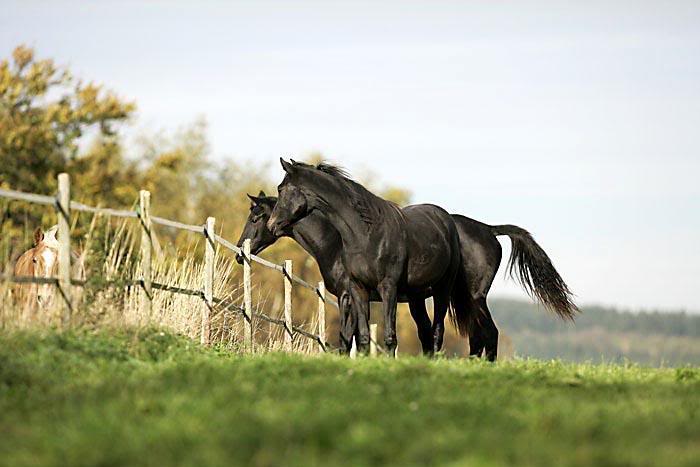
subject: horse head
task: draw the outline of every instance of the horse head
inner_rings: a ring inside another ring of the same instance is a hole
[[[286,174],[282,182],[278,187],[278,197],[277,202],[267,222],[267,228],[277,237],[282,236],[287,228],[310,213],[309,209],[307,199],[297,176],[300,164],[293,161],[287,162],[280,158],[281,164]]]
[[[58,249],[59,245],[57,238],[56,238],[58,227],[53,225],[47,232],[38,227],[34,233],[34,243],[33,247],[20,256],[15,266],[14,273],[17,276],[26,276],[38,278],[48,278],[54,276],[57,266]],[[47,306],[51,301],[53,294],[53,286],[50,284],[25,284],[19,288],[20,294],[27,303],[37,303],[41,306]]]
[[[247,220],[237,244],[240,249],[245,239],[251,239],[251,253],[256,254],[273,244],[278,239],[267,226],[267,224],[278,198],[266,196],[261,190],[258,196],[247,195],[251,201],[250,210]],[[243,255],[237,254],[236,259],[239,264],[243,264]]]

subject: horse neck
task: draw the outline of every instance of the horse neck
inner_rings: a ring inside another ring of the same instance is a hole
[[[32,248],[21,255],[17,261],[14,268],[14,276],[34,276],[34,272],[35,266],[33,262],[34,255],[36,251],[36,248]]]
[[[314,211],[308,216],[295,224],[292,229],[292,238],[308,253],[316,260],[327,287],[333,287],[338,279],[334,274],[341,260],[340,254],[342,249],[342,240],[338,232],[327,218],[321,214]]]
[[[324,175],[331,183],[315,183],[313,187],[314,195],[310,201],[313,208],[319,210],[339,233],[345,250],[363,247],[369,239],[367,234],[368,226],[367,221],[353,204],[348,201],[348,197],[352,195],[340,180],[328,175]],[[384,202],[382,199],[368,199],[368,203]],[[374,209],[381,210],[382,206],[370,206]]]

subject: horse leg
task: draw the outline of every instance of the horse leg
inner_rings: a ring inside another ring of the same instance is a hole
[[[387,351],[390,356],[395,357],[395,351],[397,346],[396,327],[397,292],[396,284],[390,280],[383,280],[378,287],[378,291],[382,299],[382,306],[384,318],[384,340]]]
[[[418,334],[422,347],[423,354],[428,355],[433,355],[433,339],[431,322],[425,306],[425,298],[411,298],[409,301],[410,313],[416,325]]]
[[[369,294],[363,286],[359,284],[353,283],[350,287],[350,293],[352,298],[351,313],[354,315],[352,319],[357,323],[355,335],[359,337],[356,340],[357,350],[359,354],[368,355],[370,346],[369,315]]]
[[[434,303],[434,310],[432,330],[433,332],[433,346],[434,352],[438,352],[441,350],[443,342],[445,328],[444,321],[448,309],[449,295],[443,292],[435,293],[433,297]]]
[[[466,311],[468,318],[468,333],[469,355],[471,357],[481,357],[484,350],[486,337],[483,324],[482,325],[481,311],[476,300],[468,296],[464,301],[463,307]]]
[[[481,357],[483,352],[487,359],[493,361],[497,355],[498,331],[493,321],[487,305],[487,296],[496,274],[500,259],[500,249],[496,248],[492,253],[493,261],[483,264],[479,268],[472,271],[469,282],[470,296],[467,301],[470,312],[469,338],[470,356]]]
[[[469,355],[472,357],[481,357],[482,352],[484,351],[485,343],[485,336],[483,331],[480,325],[474,322],[469,330]]]
[[[485,336],[484,342],[485,348],[485,355],[488,361],[495,361],[497,357],[498,341],[499,332],[491,316],[487,303],[486,298],[479,299],[479,305],[481,314],[480,315],[483,332]]]
[[[345,291],[340,294],[339,305],[339,311],[340,317],[339,324],[340,330],[339,335],[340,347],[340,352],[346,355],[350,353],[352,343],[352,339],[356,331],[356,324],[357,320],[352,310],[350,293]]]

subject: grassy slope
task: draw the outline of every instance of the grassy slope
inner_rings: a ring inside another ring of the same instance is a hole
[[[696,465],[700,457],[700,372],[696,369],[663,370],[523,361],[493,365],[468,360],[381,359],[349,360],[336,357],[313,358],[290,355],[239,356],[202,349],[181,338],[152,332],[116,335],[0,334],[0,463],[13,466],[26,465],[269,465],[408,464],[497,465],[521,464],[534,465]]]

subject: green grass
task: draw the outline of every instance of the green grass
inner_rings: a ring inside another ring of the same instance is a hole
[[[426,465],[697,465],[700,461],[700,371],[696,369],[661,369],[523,361],[489,364],[478,361],[412,358],[351,360],[332,356],[318,358],[276,354],[243,356],[215,350],[205,350],[185,339],[154,331],[137,333],[99,334],[18,333],[0,334],[0,463],[7,465],[194,465]]]

